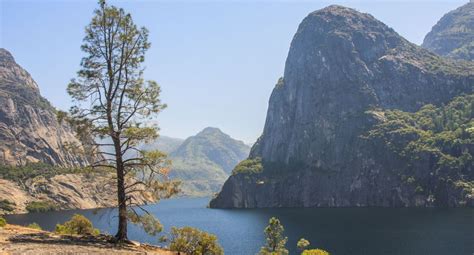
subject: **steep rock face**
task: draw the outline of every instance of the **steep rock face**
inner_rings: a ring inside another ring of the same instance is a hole
[[[262,135],[251,150],[250,158],[262,158],[264,169],[261,174],[234,174],[226,181],[220,194],[210,202],[211,207],[364,206],[430,206],[435,204],[429,194],[417,195],[411,185],[402,185],[397,168],[406,168],[405,162],[386,150],[385,145],[362,139],[369,130],[385,121],[384,111],[392,109],[413,112],[427,104],[441,105],[447,103],[454,97],[463,93],[474,93],[474,65],[467,63],[460,63],[442,58],[407,41],[390,28],[368,14],[360,13],[352,9],[339,6],[331,6],[309,14],[301,23],[292,41],[283,77],[279,80],[271,95],[265,127]],[[443,201],[444,205],[455,206],[459,204],[457,194]],[[428,158],[420,168],[420,173],[429,173],[432,162]]]
[[[441,104],[463,92],[473,92],[472,76],[461,67],[436,56],[408,42],[391,29],[368,14],[359,13],[351,9],[337,6],[332,6],[311,14],[302,22],[292,42],[286,64],[284,78],[279,82],[271,95],[265,128],[262,136],[252,151],[252,156],[264,156],[267,161],[299,162],[312,163],[324,168],[332,168],[331,163],[339,163],[347,157],[342,154],[348,142],[365,128],[362,124],[368,121],[360,115],[369,109],[377,107],[413,111],[428,103]],[[440,70],[434,65],[439,65]]]
[[[4,49],[0,49],[0,160],[0,164],[9,165],[22,165],[32,162],[42,162],[62,166],[78,166],[87,164],[87,159],[79,153],[74,153],[64,147],[68,144],[80,145],[71,128],[65,123],[61,124],[57,121],[55,110],[45,98],[41,97],[37,84],[26,71],[17,64],[11,54]]]
[[[425,38],[422,46],[438,54],[456,59],[474,60],[474,2],[470,2],[461,7],[446,14],[441,19],[432,29],[432,30]]]

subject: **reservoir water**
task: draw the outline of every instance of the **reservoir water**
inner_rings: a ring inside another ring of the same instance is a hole
[[[206,208],[209,198],[179,198],[162,201],[158,204],[146,206],[148,210],[157,216],[168,231],[171,226],[193,226],[217,235],[220,243],[228,255],[249,255],[256,254],[264,242],[263,230],[272,216],[279,217],[285,228],[285,233],[288,238],[287,246],[292,254],[297,254],[296,243],[301,237],[308,239],[313,247],[326,249],[333,255],[359,254],[368,255],[418,255],[422,254],[435,255],[439,254],[474,255],[474,208],[456,209],[412,208],[290,208],[268,209],[212,209]],[[103,232],[116,233],[116,209],[99,209],[97,210],[76,210],[18,215],[10,215],[6,217],[9,223],[24,225],[34,222],[40,224],[43,229],[54,230],[55,224],[65,222],[75,213],[80,213],[92,220],[93,224]],[[129,238],[143,242],[158,244],[157,237],[149,236],[136,226],[130,226]]]

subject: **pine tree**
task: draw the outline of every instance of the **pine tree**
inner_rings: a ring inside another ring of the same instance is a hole
[[[130,14],[119,8],[107,5],[105,0],[101,0],[90,23],[86,28],[86,32],[81,49],[85,54],[81,62],[81,69],[77,72],[78,78],[72,80],[68,86],[68,93],[76,103],[71,109],[68,119],[75,127],[83,142],[90,142],[87,150],[96,161],[90,165],[94,168],[112,168],[116,175],[117,197],[119,211],[118,218],[118,231],[115,239],[120,242],[127,240],[127,219],[141,224],[147,232],[155,234],[161,230],[161,224],[134,200],[134,194],[145,195],[154,200],[177,192],[177,182],[173,182],[168,179],[168,161],[164,153],[157,151],[142,151],[136,146],[156,139],[158,127],[147,123],[167,106],[160,101],[160,86],[154,81],[144,81],[143,77],[145,54],[150,47],[147,28],[137,28]],[[92,142],[98,138],[102,138],[103,143]],[[145,213],[138,213],[135,208],[141,208]],[[64,114],[59,114],[64,118]]]
[[[285,246],[288,238],[283,236],[284,228],[278,218],[272,217],[269,221],[269,225],[265,228],[264,232],[266,237],[266,245],[262,247],[259,254],[262,255],[270,255],[268,254],[277,255],[286,255],[289,253]]]

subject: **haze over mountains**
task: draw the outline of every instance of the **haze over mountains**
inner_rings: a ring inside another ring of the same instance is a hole
[[[474,121],[474,62],[452,60],[439,56],[407,41],[390,28],[370,15],[348,8],[334,5],[311,13],[300,24],[291,44],[285,68],[284,77],[280,78],[271,95],[263,134],[252,148],[249,159],[239,164],[217,197],[211,201],[210,206],[220,208],[234,207],[243,208],[266,207],[330,207],[363,206],[405,207],[420,206],[447,206],[451,207],[474,206],[474,171],[473,167]],[[472,20],[473,12],[456,11],[445,18],[443,27],[453,27],[457,20]],[[472,25],[457,35],[460,42],[472,42]],[[446,50],[436,49],[450,56],[452,52],[467,52],[461,43]],[[436,41],[438,24],[425,42]],[[470,11],[473,2],[460,9]]]
[[[183,195],[208,196],[222,189],[219,195],[211,203],[211,207],[298,207],[337,206],[442,206],[458,207],[474,205],[474,180],[473,165],[474,123],[472,119],[474,113],[473,10],[474,3],[470,3],[444,16],[427,36],[422,47],[412,44],[372,16],[342,6],[331,6],[309,14],[301,23],[291,44],[283,77],[279,79],[271,95],[264,131],[252,148],[215,128],[207,128],[185,140],[162,136],[152,144],[143,145],[143,150],[159,149],[168,153],[173,162],[171,177],[183,180]],[[38,86],[27,72],[17,64],[7,50],[0,48],[0,165],[21,166],[30,163],[43,163],[60,167],[72,167],[88,165],[88,159],[68,149],[66,144],[80,144],[69,125],[57,121],[55,108],[40,95]],[[20,183],[3,180],[0,197],[21,198],[16,211],[23,211],[28,201],[45,200],[61,204],[60,208],[86,208],[114,205],[113,196],[95,196],[102,184],[100,178],[87,178],[83,175],[58,175],[54,180],[42,178],[24,180]],[[42,188],[49,182],[47,191]]]
[[[184,140],[166,137],[161,137],[154,143],[145,145],[144,149],[157,149],[165,151],[169,153],[169,158],[172,162],[170,177],[179,179],[183,181],[182,189],[184,195],[199,196],[209,196],[220,190],[222,185],[238,162],[246,158],[250,152],[250,147],[242,142],[234,139],[217,128],[208,127],[197,134]]]
[[[56,114],[56,109],[45,99],[40,94],[38,86],[29,73],[16,63],[12,55],[6,49],[0,49],[0,195],[0,201],[9,205],[4,208],[0,205],[0,213],[24,213],[28,204],[35,201],[53,204],[58,209],[83,209],[114,206],[116,204],[115,185],[108,183],[111,179],[104,173],[93,173],[85,174],[73,171],[60,171],[56,173],[57,168],[67,168],[87,166],[90,161],[81,153],[83,149],[72,129],[66,122],[59,123]],[[248,155],[250,147],[239,141],[233,139],[216,128],[206,128],[200,133],[185,140],[161,136],[157,141],[143,146],[144,149],[159,149],[170,154],[170,158],[175,162],[170,177],[183,179],[183,195],[208,196],[218,191],[234,166]],[[141,203],[149,202],[146,197],[134,196]],[[77,152],[73,150],[67,145],[79,145]]]
[[[159,138],[152,142],[141,146],[141,149],[148,150],[158,149],[169,154],[170,153],[174,151],[183,143],[184,139],[168,137],[169,136],[160,136]]]

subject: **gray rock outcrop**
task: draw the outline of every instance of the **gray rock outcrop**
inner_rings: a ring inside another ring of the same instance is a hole
[[[474,2],[470,2],[444,15],[438,23],[433,27],[431,32],[426,35],[422,46],[440,55],[456,59],[470,60],[470,61],[474,60]]]
[[[29,203],[38,201],[47,202],[55,206],[57,210],[80,209],[88,209],[110,207],[115,207],[117,204],[117,199],[115,179],[109,174],[90,173],[92,174],[62,174],[47,178],[40,176],[28,179],[23,182],[15,182],[10,180],[0,179],[0,200],[7,201],[13,205],[13,210],[3,211],[0,207],[0,214],[25,213],[27,212],[26,208]],[[135,203],[140,204],[152,203],[153,201],[150,196],[136,192],[131,194]]]
[[[471,195],[453,185],[447,186],[430,176],[436,162],[429,154],[417,161],[416,166],[409,165],[407,161],[387,149],[387,145],[377,141],[363,138],[373,128],[386,121],[385,110],[396,110],[413,113],[429,103],[438,106],[449,103],[454,97],[464,94],[472,94],[474,90],[474,65],[445,59],[407,41],[390,28],[370,15],[340,6],[331,6],[309,14],[301,23],[293,39],[287,59],[283,78],[279,80],[271,95],[264,131],[251,151],[250,158],[262,158],[264,172],[257,174],[235,173],[227,180],[219,194],[211,201],[210,206],[217,208],[287,207],[394,206],[463,206],[472,202]],[[420,194],[420,188],[402,182],[403,174],[410,169],[422,185],[435,187],[436,191]]]
[[[81,150],[81,144],[74,134],[73,130],[65,123],[59,123],[56,116],[56,109],[44,98],[40,94],[38,86],[29,73],[16,63],[12,55],[6,49],[0,49],[0,164],[5,165],[24,165],[28,163],[32,163],[41,162],[53,165],[68,167],[77,166],[82,166],[88,163],[87,158],[80,153],[76,153],[66,147],[69,145],[76,146]]]

